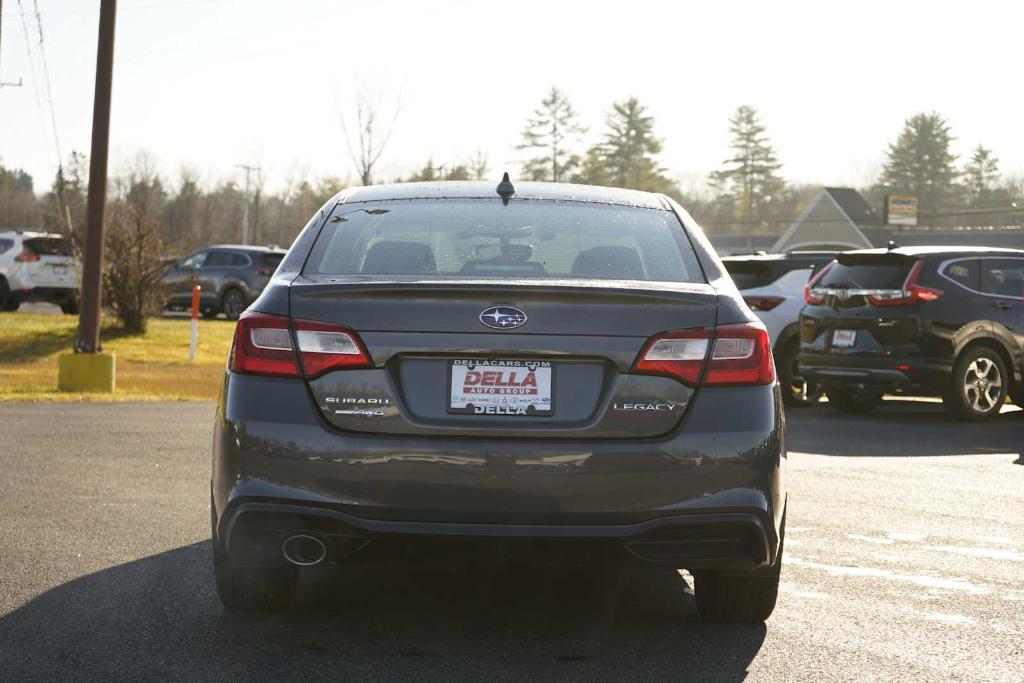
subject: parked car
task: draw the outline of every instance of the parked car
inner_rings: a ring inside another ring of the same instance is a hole
[[[16,311],[23,302],[39,301],[57,304],[65,314],[77,314],[80,271],[80,265],[73,255],[72,246],[68,238],[54,233],[20,231],[0,231],[0,311]]]
[[[167,307],[172,310],[185,310],[191,308],[192,288],[196,283],[201,286],[200,305],[202,316],[211,318],[223,313],[229,320],[236,320],[249,304],[260,294],[286,253],[283,249],[269,247],[228,245],[219,245],[200,249],[172,266],[164,276],[164,282],[169,292]]]
[[[726,256],[723,262],[747,304],[765,325],[772,345],[783,398],[788,405],[799,407],[819,402],[822,392],[821,387],[801,375],[797,367],[797,356],[800,348],[799,315],[804,305],[804,286],[816,270],[832,261],[836,255],[836,251],[796,251],[787,253],[780,253]]]
[[[683,209],[662,194],[560,184],[524,183],[517,189],[505,182],[424,183],[354,188],[329,201],[300,234],[268,287],[238,322],[213,430],[212,541],[217,594],[228,608],[277,610],[292,603],[299,570],[349,563],[422,562],[452,548],[490,550],[547,563],[598,558],[692,571],[698,611],[709,620],[762,621],[772,612],[777,596],[785,524],[784,421],[767,332],[743,302],[703,233]]]
[[[809,281],[801,323],[800,372],[824,386],[830,403],[841,411],[860,413],[870,411],[879,404],[884,393],[905,393],[940,396],[951,413],[964,420],[982,420],[998,414],[1008,394],[1023,407],[1022,360],[1024,356],[1024,251],[1008,249],[933,247],[892,248],[844,252]]]

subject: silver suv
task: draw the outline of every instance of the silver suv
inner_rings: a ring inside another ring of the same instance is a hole
[[[72,246],[69,239],[59,234],[20,231],[0,231],[0,311],[15,311],[25,301],[43,301],[59,305],[65,314],[77,314],[81,264],[72,256]]]

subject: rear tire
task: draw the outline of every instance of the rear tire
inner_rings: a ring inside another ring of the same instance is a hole
[[[954,367],[949,386],[943,397],[944,404],[949,412],[958,419],[966,421],[983,421],[991,418],[999,413],[1006,400],[1010,378],[1002,358],[998,352],[986,346],[978,346],[965,351],[957,361]]]
[[[0,311],[5,311],[12,312],[17,310],[19,306],[11,294],[10,288],[5,278],[0,277]]]
[[[855,392],[845,388],[833,387],[825,390],[830,404],[841,412],[852,414],[867,414],[874,410],[882,401],[882,394],[874,392]]]
[[[289,609],[294,602],[297,591],[298,577],[298,568],[283,563],[277,564],[252,564],[243,562],[230,556],[220,557],[214,556],[215,583],[218,597],[224,606],[230,609],[246,611],[279,612]]]
[[[228,320],[238,320],[240,316],[246,307],[245,297],[242,291],[236,288],[231,288],[226,291],[222,298],[222,310]]]
[[[1018,386],[1018,387],[1010,391],[1010,398],[1012,402],[1020,408],[1024,409],[1024,386]]]
[[[742,573],[706,571],[694,573],[694,593],[699,614],[704,621],[725,622],[759,623],[767,620],[774,610],[777,601],[783,555],[785,524],[784,519],[780,532],[780,542],[777,560],[774,566]]]
[[[806,407],[818,403],[823,392],[820,386],[816,383],[799,375],[797,359],[799,351],[799,339],[793,339],[782,350],[776,364],[780,381],[782,396],[785,405],[792,407]]]
[[[61,311],[67,315],[77,315],[79,312],[79,306],[77,296],[73,296],[60,304]]]

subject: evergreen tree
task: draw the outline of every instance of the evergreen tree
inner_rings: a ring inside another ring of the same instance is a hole
[[[522,141],[515,149],[533,151],[536,155],[522,163],[523,175],[531,180],[564,181],[568,175],[579,163],[579,157],[572,152],[573,145],[586,130],[578,121],[578,116],[566,95],[556,87],[552,87],[551,91],[527,122],[522,135]]]
[[[23,229],[38,228],[40,223],[40,211],[33,187],[33,179],[31,175],[22,169],[5,168],[0,162],[0,229]]]
[[[668,178],[655,157],[661,152],[661,141],[654,135],[654,118],[646,113],[646,109],[634,96],[626,100],[614,103],[606,118],[606,130],[602,142],[590,149],[579,174],[574,179],[580,182],[599,185],[610,185],[647,191],[677,193],[674,183]]]
[[[889,145],[880,184],[890,192],[905,193],[917,196],[920,213],[938,212],[952,201],[953,190],[958,174],[955,164],[957,157],[950,152],[950,145],[955,138],[951,135],[949,126],[941,115],[933,113],[919,113],[906,120],[904,127],[897,139]],[[922,222],[928,223],[926,216]]]
[[[711,174],[711,185],[722,194],[726,195],[738,213],[737,219],[748,225],[752,224],[760,206],[768,202],[784,188],[784,182],[776,173],[781,167],[755,108],[742,104],[729,120],[730,145],[733,155],[724,162],[724,168]]]
[[[608,186],[613,185],[602,145],[595,145],[588,150],[580,166],[580,170],[572,178],[571,182],[599,186]]]
[[[973,152],[971,159],[965,167],[964,172],[968,197],[971,205],[977,207],[988,201],[999,180],[1000,175],[999,171],[998,160],[993,156],[992,151],[979,144]]]

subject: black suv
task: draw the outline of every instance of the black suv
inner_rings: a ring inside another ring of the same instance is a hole
[[[172,310],[185,310],[191,306],[192,287],[196,284],[201,285],[200,306],[203,317],[213,318],[222,312],[229,320],[236,320],[249,304],[260,294],[286,253],[282,250],[268,247],[223,245],[204,248],[177,262],[164,276],[164,283],[169,292],[167,307]]]
[[[885,392],[940,396],[951,413],[964,420],[982,420],[998,414],[1008,395],[1019,405],[1023,405],[1022,360],[1024,353],[1024,251],[1007,249],[936,247],[891,248],[842,253],[807,284],[801,323],[800,369],[804,375],[824,385],[831,405],[845,412],[867,412],[877,406]]]

